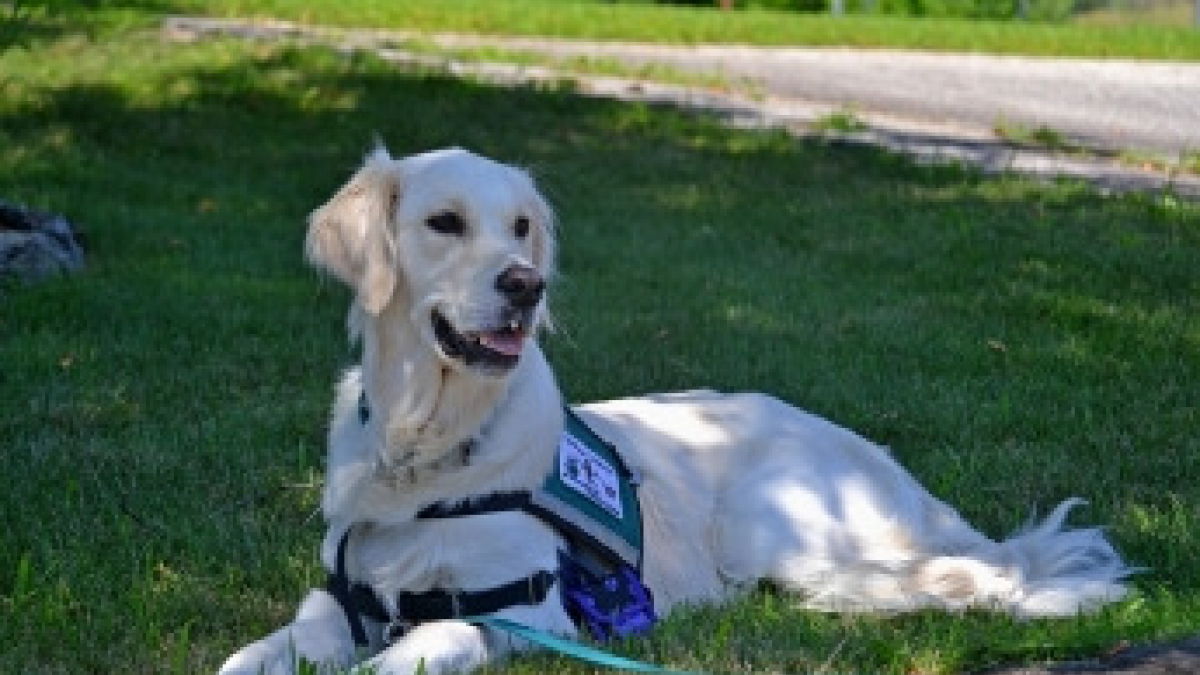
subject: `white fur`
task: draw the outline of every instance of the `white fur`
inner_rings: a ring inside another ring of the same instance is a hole
[[[488,588],[555,566],[559,536],[539,520],[518,512],[419,522],[413,515],[428,504],[538,485],[548,470],[562,429],[560,392],[535,338],[526,339],[517,365],[506,373],[480,372],[442,354],[430,325],[434,308],[462,331],[494,327],[505,307],[494,280],[508,265],[530,265],[547,279],[553,272],[554,243],[550,211],[524,172],[460,150],[446,150],[395,161],[380,149],[336,196],[310,218],[308,257],[357,290],[350,332],[364,344],[363,365],[345,374],[334,405],[323,508],[329,524],[321,559],[331,569],[337,543],[352,525],[347,571],[386,599],[399,591]],[[843,428],[765,395],[699,391],[624,399],[581,406],[578,413],[641,474],[646,545],[645,576],[662,613],[680,603],[726,601],[765,577],[795,591],[813,608],[873,612],[982,606],[1023,616],[1075,614],[1123,597],[1128,568],[1098,530],[1063,530],[1063,522],[1076,500],[1067,500],[1040,524],[1003,542],[990,541],[922,487],[882,448]],[[291,624],[229,657],[222,674],[292,673],[298,657],[327,666],[350,667],[357,657],[343,612],[324,590],[313,590]],[[524,644],[456,620],[424,624],[390,646],[381,643],[381,626],[370,624],[372,672],[411,675],[422,661],[428,673],[470,670]],[[513,607],[500,615],[567,636],[575,633],[555,590],[541,605]],[[462,235],[438,234],[425,224],[429,216],[451,208],[469,225]],[[478,445],[466,466],[454,462],[453,451],[471,437]],[[357,402],[365,389],[373,412],[365,426],[359,419]],[[532,221],[529,236],[517,237],[511,224],[522,215]],[[536,317],[545,322],[544,300]]]

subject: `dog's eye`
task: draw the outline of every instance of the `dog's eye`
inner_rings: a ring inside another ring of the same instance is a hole
[[[451,235],[463,235],[466,230],[466,225],[462,218],[457,213],[451,212],[444,212],[431,216],[426,220],[426,224],[429,229],[440,234]]]
[[[514,232],[517,238],[523,239],[529,234],[530,224],[528,218],[522,216],[516,219],[514,223]]]

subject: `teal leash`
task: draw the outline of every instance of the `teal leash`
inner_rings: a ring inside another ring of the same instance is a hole
[[[663,675],[704,675],[695,672],[673,670],[652,664],[612,654],[505,619],[493,616],[466,617],[463,620],[473,624],[484,625],[499,629],[558,653],[597,665],[620,670]]]
[[[578,659],[592,664],[614,669],[658,675],[709,675],[692,671],[673,670],[652,664],[611,654],[595,648],[505,619],[493,616],[464,617],[463,620],[473,624],[489,626],[509,633],[563,655]]]

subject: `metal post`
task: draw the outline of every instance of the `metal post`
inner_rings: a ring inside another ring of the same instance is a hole
[[[843,16],[845,12],[845,0],[831,0],[831,13],[835,16]],[[1200,0],[1196,1],[1200,4]]]

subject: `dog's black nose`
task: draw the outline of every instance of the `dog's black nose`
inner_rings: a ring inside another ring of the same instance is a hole
[[[513,265],[500,274],[496,281],[496,289],[502,293],[513,306],[521,308],[530,308],[537,304],[540,299],[545,288],[545,282],[538,271],[531,267],[523,265]]]

